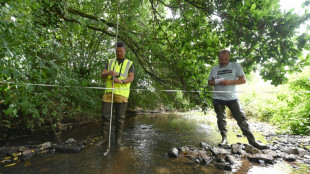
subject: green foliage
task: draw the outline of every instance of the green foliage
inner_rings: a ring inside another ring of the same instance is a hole
[[[247,89],[251,89],[251,92],[242,95],[241,98],[245,107],[246,114],[249,116],[254,117],[264,121],[269,121],[280,128],[281,132],[285,133],[298,134],[303,134],[310,135],[310,92],[310,81],[309,76],[310,72],[310,68],[308,65],[301,73],[297,73],[289,76],[289,80],[287,85],[281,85],[276,88],[272,86],[262,82],[260,82],[262,86],[261,87],[257,86],[252,88],[247,86]],[[275,94],[266,93],[268,94],[260,94],[262,93],[261,89],[268,89],[268,91],[275,91]]]
[[[306,67],[306,69],[300,74],[294,74],[297,76],[291,76],[288,85],[288,93],[278,96],[278,100],[281,102],[286,103],[286,106],[276,111],[271,121],[271,122],[279,124],[279,127],[288,132],[296,134],[310,134],[310,92],[309,94],[310,88],[310,81],[309,77],[310,71],[310,67]]]

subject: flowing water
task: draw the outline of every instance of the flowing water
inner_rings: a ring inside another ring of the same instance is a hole
[[[156,173],[160,174],[205,173],[236,173],[241,174],[246,173],[253,174],[272,173],[276,174],[305,173],[310,169],[299,165],[300,169],[294,169],[291,164],[284,162],[279,162],[274,165],[266,166],[262,166],[251,163],[247,160],[243,160],[234,165],[233,171],[225,171],[214,168],[216,167],[190,163],[188,160],[181,158],[171,159],[164,156],[172,147],[189,146],[199,147],[199,142],[203,141],[211,145],[215,145],[220,142],[221,138],[216,126],[216,120],[205,119],[207,116],[198,116],[193,113],[187,113],[185,114],[149,114],[126,118],[122,141],[124,146],[121,148],[115,148],[112,144],[110,153],[106,156],[102,155],[106,151],[105,147],[96,144],[86,147],[81,153],[65,153],[45,154],[40,156],[36,156],[10,167],[0,167],[0,174],[14,173],[23,174],[41,173],[62,174],[142,174],[146,173],[151,174]],[[78,140],[84,139],[88,136],[100,136],[101,127],[99,123],[91,123],[73,129],[64,135],[62,139],[71,138]],[[239,131],[229,131],[229,143],[246,142],[245,138],[234,138]],[[112,133],[112,139],[115,137]]]

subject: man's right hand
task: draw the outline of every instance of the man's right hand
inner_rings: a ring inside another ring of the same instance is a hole
[[[112,76],[112,77],[118,74],[114,71],[112,70],[110,70],[108,74]]]
[[[112,77],[118,74],[116,72],[112,70],[108,71],[109,70],[104,69],[101,74],[102,79],[103,78],[107,78],[108,75],[111,75]]]

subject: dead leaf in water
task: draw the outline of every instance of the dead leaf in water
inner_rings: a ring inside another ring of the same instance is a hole
[[[25,166],[24,164],[25,167],[31,165],[31,163],[29,162],[25,162]]]
[[[14,163],[10,164],[4,166],[6,167],[10,167],[16,165],[18,163]]]

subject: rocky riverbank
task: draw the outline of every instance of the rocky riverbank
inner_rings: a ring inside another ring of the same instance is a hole
[[[248,144],[244,143],[238,143],[221,146],[212,146],[204,142],[200,142],[200,147],[185,146],[173,147],[164,155],[169,158],[184,159],[179,161],[191,164],[208,165],[224,170],[232,171],[236,166],[239,163],[243,160],[248,160],[259,165],[265,166],[274,164],[281,161],[288,161],[294,168],[298,168],[296,164],[307,164],[310,168],[310,136],[292,135],[280,135],[275,133],[276,129],[272,126],[266,123],[256,122],[250,122],[250,126],[253,131],[258,133],[265,137],[269,149],[265,150],[259,150]],[[233,120],[228,121],[228,126],[233,129],[238,131],[238,126]],[[243,135],[237,134],[239,138]]]

